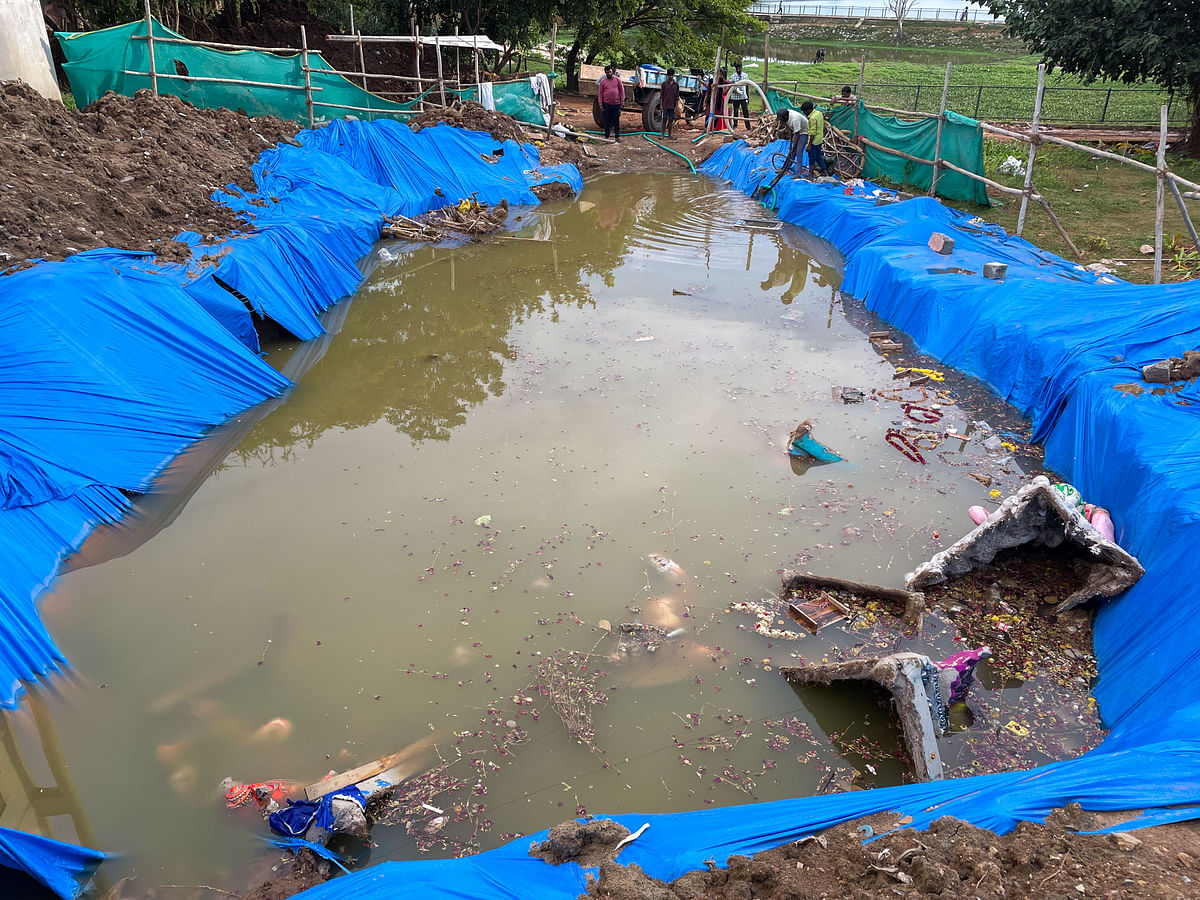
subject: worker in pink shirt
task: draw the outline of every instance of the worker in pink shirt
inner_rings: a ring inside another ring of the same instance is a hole
[[[606,139],[612,134],[619,143],[620,139],[620,114],[625,98],[625,87],[619,76],[615,65],[609,64],[605,69],[605,75],[598,83],[598,99],[603,111],[605,134]]]

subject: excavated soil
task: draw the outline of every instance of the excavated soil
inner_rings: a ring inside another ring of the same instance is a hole
[[[109,94],[83,110],[73,111],[44,98],[20,81],[0,83],[0,269],[27,258],[60,259],[76,251],[102,247],[152,251],[169,259],[187,259],[187,247],[172,240],[180,231],[193,230],[206,234],[225,234],[246,224],[208,198],[214,189],[232,182],[252,189],[251,166],[260,152],[297,133],[297,125],[274,118],[250,118],[228,110],[200,110],[173,96],[154,97],[146,90],[131,98]]]
[[[895,814],[880,814],[748,857],[734,855],[722,869],[713,860],[707,869],[688,873],[670,884],[649,877],[637,866],[602,861],[598,879],[590,880],[587,896],[620,900],[800,900],[823,898],[872,898],[898,896],[908,898],[1055,898],[1078,897],[1181,898],[1196,896],[1200,865],[1194,850],[1199,829],[1193,822],[1118,835],[1087,835],[1076,832],[1102,826],[1104,819],[1073,806],[1054,812],[1045,825],[1023,823],[1004,837],[948,817],[936,821],[927,832],[896,831],[864,844],[864,824],[879,834],[899,825]]]

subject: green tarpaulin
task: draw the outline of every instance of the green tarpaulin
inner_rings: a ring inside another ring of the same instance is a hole
[[[153,19],[154,57],[159,93],[175,95],[200,108],[229,108],[253,116],[272,115],[308,124],[301,53],[279,54],[253,50],[226,51],[190,43],[174,43],[186,39]],[[77,105],[82,109],[110,91],[127,96],[152,85],[148,73],[150,56],[144,20],[92,32],[57,34],[66,59],[64,65]],[[385,100],[337,74],[317,52],[308,53],[311,78],[315,121],[353,116],[367,121],[382,118],[408,120],[420,98],[402,103]],[[528,80],[494,85],[493,92],[499,109],[525,122],[544,123]],[[476,87],[446,93],[477,100]],[[254,84],[225,84],[203,79],[236,79]],[[436,92],[436,88],[426,91],[423,98]]]
[[[937,139],[937,121],[934,117],[911,120],[882,116],[870,111],[860,102],[858,112],[858,134],[872,142],[899,150],[918,158],[932,160]],[[965,170],[983,175],[983,136],[977,121],[947,110],[941,138],[941,158]],[[869,146],[864,146],[864,164],[862,177],[869,180],[885,179],[891,182],[928,190],[932,179],[932,164],[917,163]],[[936,195],[944,198],[971,202],[981,206],[990,205],[984,184],[944,168],[938,180]],[[843,131],[853,134],[855,125],[855,110],[853,106],[837,104],[827,111],[828,121]],[[799,107],[795,100],[770,89],[768,93],[775,109]]]

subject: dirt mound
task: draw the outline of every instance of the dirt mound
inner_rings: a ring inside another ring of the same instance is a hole
[[[447,108],[428,108],[409,120],[409,124],[413,131],[443,123],[469,130],[487,132],[498,141],[513,140],[520,143],[528,140],[520,124],[512,117],[500,112],[492,111],[473,101],[467,101]]]
[[[864,823],[879,832],[895,826],[896,816],[878,815],[749,857],[732,856],[727,867],[690,872],[669,885],[645,875],[639,867],[602,862],[598,880],[589,882],[589,896],[628,900],[723,900],[727,898],[863,898],[899,895],[908,898],[1049,898],[1103,896],[1178,898],[1197,895],[1194,880],[1200,876],[1200,861],[1176,847],[1194,845],[1195,827],[1189,824],[1181,840],[1156,841],[1162,828],[1131,835],[1082,835],[1074,832],[1084,826],[1085,817],[1076,805],[1053,813],[1046,825],[1020,824],[1011,834],[1002,837],[951,818],[938,819],[927,832],[901,831],[864,844]]]
[[[78,250],[105,247],[153,251],[168,258],[186,258],[186,249],[171,240],[187,229],[218,235],[245,226],[233,213],[208,199],[214,188],[230,183],[253,188],[250,169],[260,152],[297,133],[298,125],[270,117],[252,119],[228,110],[198,110],[180,99],[141,91],[133,98],[108,94],[86,109],[75,112],[44,98],[19,81],[0,83],[0,267],[29,258],[59,259]]]
[[[513,140],[519,143],[533,143],[538,147],[540,162],[545,165],[571,163],[583,170],[601,165],[595,155],[589,155],[581,143],[552,135],[526,133],[521,123],[504,113],[488,110],[473,100],[447,108],[429,108],[410,119],[409,125],[415,131],[443,123],[470,130],[487,132],[498,141]],[[534,188],[535,193],[544,200],[557,199],[572,196],[572,190],[548,186],[542,189]]]
[[[614,859],[616,847],[630,833],[627,828],[610,819],[598,819],[583,823],[572,821],[562,823],[551,828],[546,841],[531,848],[530,855],[541,858],[554,865],[558,865],[568,861],[574,861],[585,867],[591,867]]]

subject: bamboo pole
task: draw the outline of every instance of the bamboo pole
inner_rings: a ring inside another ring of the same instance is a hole
[[[1088,147],[1056,136],[1045,134],[1039,134],[1036,139],[1040,142],[1047,142],[1083,151],[1097,157],[1105,158],[1138,168],[1149,173],[1157,174],[1156,168],[1132,159],[1113,153],[1095,148]]]
[[[311,75],[308,58],[308,46],[305,26],[300,25],[301,45],[302,65],[308,126],[310,130],[315,127],[314,104],[312,94]]]
[[[986,131],[995,133],[1028,143],[1032,140],[1028,134],[1014,131],[997,126],[980,120],[979,124],[982,129]]]
[[[764,33],[764,52],[763,59],[764,63],[763,72],[763,92],[767,93],[769,80],[768,78],[769,68],[769,27]]]
[[[227,50],[249,50],[262,52],[296,54],[300,52],[297,47],[266,47],[251,45],[244,45],[186,39],[182,38],[170,38],[160,36],[151,38],[155,44],[177,44]],[[134,40],[148,40],[147,35],[136,34],[129,36]],[[353,37],[347,37],[347,40],[353,40]]]
[[[1031,126],[1031,135],[1028,159],[1024,179],[1024,188],[1026,195],[1022,199],[1019,209],[1016,230],[1018,236],[1022,235],[1028,204],[1029,196],[1032,191],[1033,168],[1036,157],[1039,136],[1038,127],[1045,86],[1045,63],[1038,65],[1038,83]]]
[[[461,67],[460,50],[457,39],[459,36],[459,26],[455,26],[454,34],[456,39],[455,44],[455,82],[461,87]]]
[[[418,94],[423,93],[423,83],[421,77],[421,51],[420,28],[417,23],[416,16],[414,14],[412,18],[412,23],[414,42],[414,74],[416,81]],[[423,101],[418,101],[418,111],[423,109]]]
[[[936,190],[940,172],[941,162],[941,157],[940,153],[951,69],[951,63],[947,62],[945,72],[943,88],[940,101],[936,132],[933,165],[930,189],[930,196],[936,196]]]
[[[159,79],[175,79],[187,82],[202,82],[255,87],[272,88],[285,90],[306,91],[305,87],[301,85],[291,85],[268,82],[261,82],[238,79],[186,75],[180,75],[172,73],[163,73],[158,76]],[[147,72],[136,70],[121,70],[121,74],[145,76]],[[321,87],[315,87],[311,89],[314,93],[322,91]]]
[[[855,97],[854,136],[856,140],[859,138],[859,111],[862,104],[862,95],[865,73],[865,53],[861,55],[860,64],[860,68]]]
[[[158,87],[154,45],[154,39],[152,31],[152,18],[149,0],[143,0],[144,10],[144,19],[146,27],[146,38],[148,46],[149,64],[149,75],[151,83],[151,87],[154,97],[159,95]]]
[[[552,23],[551,46],[549,67],[550,71],[548,78],[550,93],[550,101],[549,112],[550,126],[554,123],[556,108],[554,93],[556,78],[555,68],[557,51],[557,31],[558,25],[557,20]]]
[[[1200,191],[1200,186],[1181,177],[1170,171],[1167,171],[1167,178],[1179,185],[1190,189],[1192,193],[1185,193],[1182,195],[1191,199],[1195,199],[1194,194],[1195,191]]]
[[[725,36],[725,27],[723,26],[720,40],[715,60],[714,69],[709,89],[709,114],[705,126],[705,133],[710,133],[715,125],[715,114],[718,89],[718,80]]]
[[[1178,187],[1171,178],[1167,178],[1166,183],[1173,195],[1177,204],[1186,227],[1192,240],[1194,247],[1200,250],[1200,238],[1198,238],[1197,233]]]
[[[1157,156],[1155,233],[1154,270],[1154,283],[1159,284],[1162,280],[1163,237],[1165,205],[1167,122],[1167,108],[1164,104],[1160,110],[1160,132]]]
[[[437,80],[441,105],[446,106],[446,102],[445,85],[443,75],[443,64],[440,46],[440,32],[434,38],[436,57],[437,55]]]
[[[1060,222],[1047,201],[1041,195],[1036,195],[1036,199],[1041,205],[1047,214],[1051,221],[1074,255],[1079,259],[1082,255]]]
[[[362,85],[364,90],[368,89],[368,85],[366,75],[364,47],[360,31],[356,29],[354,15],[354,7],[351,3],[349,7],[350,15],[350,29],[352,34],[358,36],[357,48],[362,76]]]
[[[477,100],[481,101],[481,93],[478,88],[480,81],[478,39],[478,35],[472,35],[474,48],[473,53],[474,58],[475,80],[477,87]]]
[[[978,181],[999,192],[1014,196],[1027,196],[1023,189],[1003,185],[988,178],[962,168],[946,160],[941,160],[941,166],[972,179]],[[1034,199],[1040,196],[1034,193]]]

